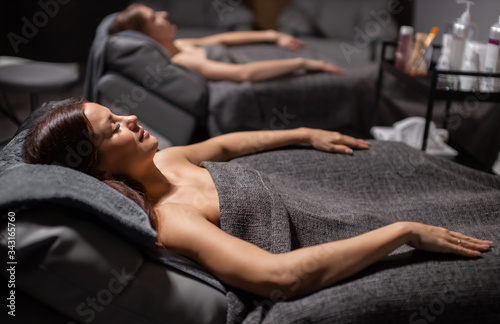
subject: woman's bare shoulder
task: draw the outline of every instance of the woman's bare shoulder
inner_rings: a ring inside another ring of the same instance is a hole
[[[190,205],[167,202],[158,204],[155,208],[156,213],[158,216],[158,241],[165,247],[173,249],[184,253],[195,250],[194,242],[194,238],[207,231],[207,227],[211,230],[220,230],[206,219],[200,211]]]
[[[171,163],[176,162],[190,162],[187,158],[186,152],[189,150],[187,147],[181,146],[175,146],[167,148],[166,148],[157,152],[155,155],[154,159],[155,163],[162,163],[167,162]]]
[[[174,40],[174,45],[180,50],[186,49],[188,47],[196,46],[195,45],[198,39],[194,38],[180,38]]]

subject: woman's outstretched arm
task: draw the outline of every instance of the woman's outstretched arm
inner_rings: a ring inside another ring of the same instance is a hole
[[[271,43],[275,43],[280,46],[291,49],[299,49],[305,46],[305,42],[290,35],[273,30],[267,30],[263,31],[240,31],[221,33],[200,38],[176,39],[176,45],[183,46],[221,44],[230,46],[233,45],[242,45],[246,44],[267,42]]]
[[[445,253],[452,253],[468,257],[477,257],[481,251],[486,251],[492,242],[479,240],[441,228],[416,223],[402,222],[386,226],[353,238],[299,249],[284,254],[272,254],[252,244],[229,235],[198,214],[182,206],[171,205],[163,210],[158,227],[158,240],[161,245],[196,261],[205,267],[224,283],[268,298],[294,299],[314,292],[334,284],[355,274],[384,257],[400,246],[407,244],[422,250]]]
[[[316,129],[304,128],[296,128],[298,129],[237,132],[221,135],[196,144],[180,147],[175,147],[164,150],[164,155],[167,151],[180,155],[196,165],[203,161],[226,161],[236,157],[296,144],[309,144],[319,150],[347,154],[351,154],[353,149],[368,149],[369,143],[363,140],[358,139],[335,132]],[[281,118],[286,118],[286,112],[285,115]]]
[[[339,74],[345,73],[345,70],[321,60],[314,60],[302,58],[297,58],[270,60],[259,61],[240,64],[227,63],[204,59],[194,56],[192,52],[186,51],[178,54],[172,57],[172,62],[183,66],[203,76],[207,79],[213,81],[230,80],[228,81],[243,82],[247,81],[256,82],[266,80],[291,73],[298,70],[317,71]]]

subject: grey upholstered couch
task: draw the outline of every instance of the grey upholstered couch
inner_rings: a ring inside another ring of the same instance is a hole
[[[327,56],[340,66],[347,66],[373,60],[378,56],[380,40],[395,40],[397,33],[397,25],[393,16],[401,10],[401,5],[392,0],[291,0],[289,5],[281,14],[278,20],[279,30],[297,36]]]

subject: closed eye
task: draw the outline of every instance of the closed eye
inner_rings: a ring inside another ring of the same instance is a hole
[[[119,130],[120,126],[120,124],[116,124],[116,126],[113,132],[115,133]]]

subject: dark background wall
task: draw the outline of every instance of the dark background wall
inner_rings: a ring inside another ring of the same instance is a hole
[[[97,25],[107,14],[121,10],[129,3],[134,1],[119,0],[3,0],[0,6],[0,55],[14,56],[50,62],[85,62]],[[245,0],[241,3],[254,11],[257,29],[263,29],[276,28],[276,19],[282,10],[288,5],[290,0]],[[395,18],[401,24],[411,24],[413,5],[413,0],[399,0],[405,10]],[[183,1],[181,0],[164,0],[168,1]]]
[[[0,43],[0,55],[15,56],[44,61],[57,62],[85,62],[97,26],[105,15],[122,9],[127,1],[108,0],[22,0],[8,1],[4,0],[0,6],[0,33],[2,37]]]

